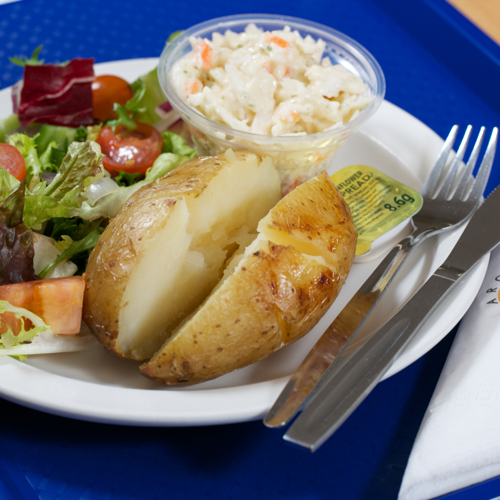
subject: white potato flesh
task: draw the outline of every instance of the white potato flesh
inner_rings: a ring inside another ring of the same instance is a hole
[[[167,294],[177,283],[189,250],[192,236],[187,233],[187,227],[189,216],[185,201],[181,199],[176,203],[164,228],[155,235],[154,239],[150,240],[147,250],[142,256],[130,277],[129,283],[123,296],[119,319],[120,325],[120,334],[117,339],[117,348],[124,352],[132,352],[134,357],[141,357],[143,352],[148,352],[154,349],[155,339],[160,336],[166,322],[172,321],[172,316],[177,304]],[[157,276],[162,276],[163,280],[159,281]],[[168,260],[162,257],[168,255]]]

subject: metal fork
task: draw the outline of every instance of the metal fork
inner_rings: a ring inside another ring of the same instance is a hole
[[[480,153],[485,131],[482,127],[467,163],[464,167],[462,161],[470,139],[472,127],[468,126],[456,154],[450,164],[449,159],[459,128],[455,124],[446,140],[433,168],[422,189],[423,205],[421,210],[411,218],[413,232],[396,245],[360,288],[318,341],[298,368],[265,418],[264,423],[269,427],[279,427],[287,424],[307,401],[312,399],[319,388],[318,382],[340,355],[349,348],[342,362],[347,361],[349,353],[354,351],[363,343],[368,340],[368,336],[351,342],[412,250],[427,238],[452,229],[468,220],[479,205],[490,173],[496,146],[498,130],[494,127],[488,147],[475,179],[471,176]]]

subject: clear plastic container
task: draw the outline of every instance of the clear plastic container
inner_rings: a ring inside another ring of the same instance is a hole
[[[286,16],[253,14],[244,14],[214,19],[194,26],[182,33],[167,44],[161,56],[158,68],[159,81],[172,107],[177,111],[188,126],[198,155],[213,155],[222,153],[229,148],[251,150],[271,157],[280,172],[284,193],[300,183],[314,176],[323,170],[327,170],[334,155],[338,149],[350,135],[361,127],[378,109],[385,95],[385,81],[383,73],[375,58],[361,45],[347,36],[335,30],[317,23]],[[325,41],[326,46],[323,56],[330,58],[333,64],[340,64],[367,84],[369,88],[367,94],[370,99],[368,106],[349,122],[331,130],[302,136],[281,136],[263,135],[236,130],[207,118],[184,102],[176,93],[168,76],[173,64],[191,50],[190,37],[211,38],[213,32],[223,33],[228,29],[239,34],[250,22],[267,31],[280,30],[287,26],[294,30],[298,30],[302,37],[309,35],[316,40],[321,39]]]

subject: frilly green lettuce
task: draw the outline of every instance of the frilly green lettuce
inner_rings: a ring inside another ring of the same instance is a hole
[[[101,179],[105,174],[101,160],[102,156],[98,143],[87,141],[83,143],[74,142],[68,147],[68,152],[52,182],[47,186],[45,181],[36,182],[35,176],[30,182],[29,193],[27,193],[24,211],[24,220],[27,227],[39,225],[55,217],[80,217],[85,218],[85,209],[81,208],[87,198],[86,192],[91,184]]]
[[[26,309],[14,306],[8,302],[0,299],[0,327],[2,323],[2,314],[6,312],[13,313],[21,323],[21,330],[16,336],[10,327],[7,327],[7,331],[0,336],[0,348],[8,349],[31,340],[39,334],[50,329],[40,317]],[[33,323],[34,327],[29,329],[24,328],[26,319],[30,320]]]

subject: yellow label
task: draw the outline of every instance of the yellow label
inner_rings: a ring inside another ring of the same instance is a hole
[[[345,199],[351,211],[358,236],[356,255],[363,255],[369,252],[374,241],[409,218],[422,207],[422,197],[418,192],[400,183],[394,179],[369,166],[361,165],[353,165],[344,168],[334,174],[330,177]]]

